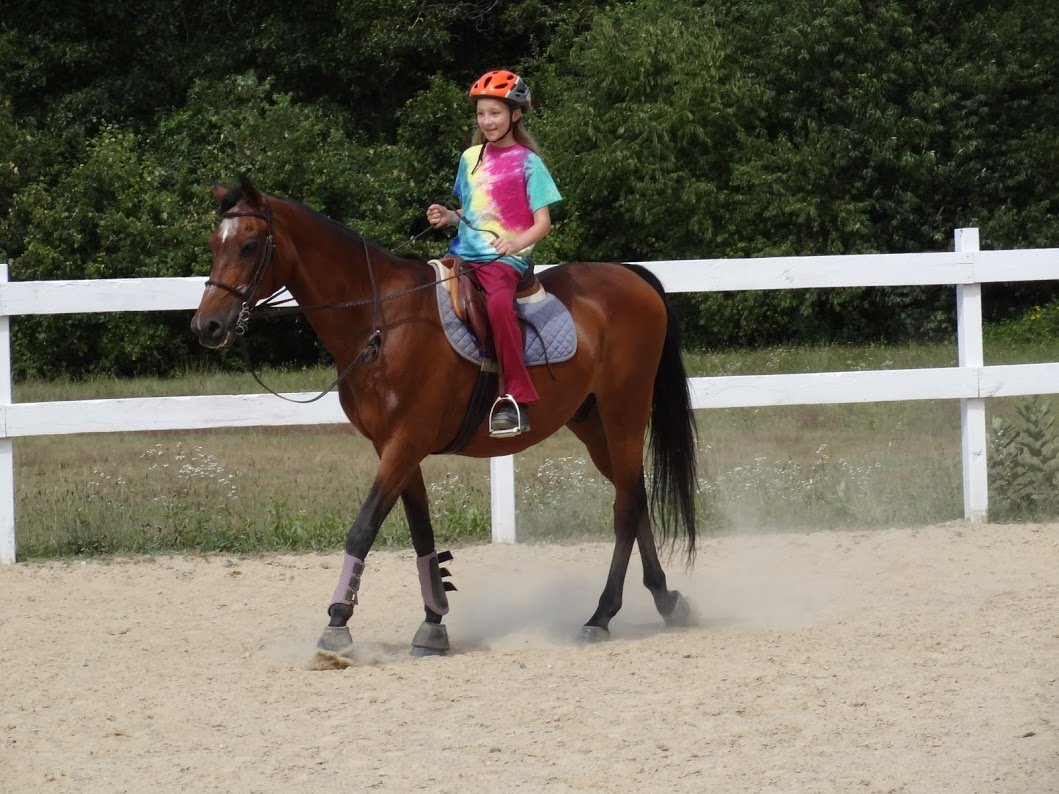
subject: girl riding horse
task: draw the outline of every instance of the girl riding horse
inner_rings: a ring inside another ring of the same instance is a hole
[[[514,309],[515,290],[521,276],[529,270],[532,248],[552,230],[549,206],[561,200],[560,195],[532,140],[520,122],[531,105],[531,93],[524,80],[511,71],[495,70],[482,75],[470,88],[469,94],[476,104],[477,130],[471,146],[461,155],[453,192],[463,210],[452,211],[436,203],[429,206],[425,215],[435,229],[458,224],[458,232],[447,253],[473,264],[476,275],[487,297],[486,306],[504,386],[491,417],[490,432],[496,438],[529,431],[528,405],[539,398],[523,360],[523,340]]]

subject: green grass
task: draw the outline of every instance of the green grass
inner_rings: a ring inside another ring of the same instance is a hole
[[[15,440],[18,541],[20,558],[87,554],[338,549],[372,481],[376,460],[370,445],[345,425],[158,433],[100,434],[26,438]],[[793,530],[928,524],[962,517],[959,404],[955,400],[698,411],[702,531]],[[531,541],[560,541],[610,536],[611,491],[575,438],[565,430],[516,458],[519,538]],[[689,374],[714,375],[955,366],[955,344],[934,346],[785,348],[687,355]],[[429,458],[424,464],[439,544],[481,542],[489,537],[489,462],[448,456]],[[15,401],[29,401],[251,392],[261,390],[247,374],[191,372],[169,379],[27,382],[16,384]],[[333,372],[322,369],[263,373],[276,390],[309,391],[328,385]],[[1057,360],[1058,348],[987,348],[987,363]],[[399,508],[385,522],[377,544],[407,548],[407,531]],[[989,400],[992,414],[1010,418],[1013,400]]]

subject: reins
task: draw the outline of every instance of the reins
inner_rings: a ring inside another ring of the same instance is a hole
[[[258,303],[251,304],[255,292],[274,257],[275,247],[270,197],[264,196],[265,212],[241,210],[231,210],[222,214],[221,218],[254,217],[266,222],[265,244],[248,286],[244,290],[209,278],[204,284],[225,290],[243,302],[234,329],[247,369],[258,384],[271,394],[289,402],[307,404],[318,401],[342,382],[359,362],[370,363],[377,359],[381,351],[382,335],[378,322],[379,304],[422,291],[458,277],[457,273],[380,297],[367,239],[357,234],[363,246],[372,294],[371,298],[305,306],[282,305],[293,301],[294,297],[278,298],[284,290],[277,290]],[[251,316],[256,313],[272,316],[285,316],[311,312],[363,306],[372,305],[372,330],[364,347],[342,370],[329,386],[312,398],[304,400],[287,397],[277,392],[262,381],[251,359],[245,336]],[[476,228],[456,209],[455,213],[470,229],[500,237],[495,231]],[[428,228],[394,248],[390,253],[395,253],[432,230]],[[498,260],[499,255],[488,262],[466,264],[472,271]]]
[[[316,311],[355,307],[386,302],[413,294],[460,277],[456,273],[416,286],[385,295],[379,296],[376,287],[369,249],[365,238],[357,233],[363,245],[370,278],[372,285],[372,297],[332,303],[301,306],[283,305],[295,300],[291,297],[276,300],[283,290],[276,292],[256,304],[250,311],[263,313],[269,316],[285,316]],[[389,251],[395,254],[433,230],[431,226],[423,231],[411,237]],[[454,210],[458,218],[470,228],[484,234],[490,234],[498,238],[499,234],[492,230],[478,228],[471,224],[461,212]],[[466,267],[472,271],[498,260],[500,255],[489,261],[477,263],[465,263]],[[238,297],[243,295],[223,284],[208,281],[207,285],[212,283],[230,291]],[[246,212],[237,214],[264,217],[258,213]],[[227,213],[224,217],[235,217],[237,213]]]

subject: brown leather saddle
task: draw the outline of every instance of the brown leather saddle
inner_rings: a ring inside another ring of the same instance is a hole
[[[496,356],[486,308],[486,297],[475,273],[475,266],[454,255],[437,260],[452,276],[445,282],[455,315],[470,328],[482,353],[482,360],[461,426],[452,440],[446,447],[434,454],[455,454],[465,447],[486,419],[497,396],[499,385],[499,372],[495,360]],[[533,294],[542,288],[531,267],[517,285],[515,300]]]
[[[495,359],[496,355],[486,307],[486,298],[485,293],[478,280],[474,265],[466,263],[462,258],[455,256],[448,256],[438,260],[457,276],[449,280],[447,286],[456,315],[469,326],[478,341],[480,347],[486,357]],[[531,295],[540,289],[541,285],[535,274],[532,263],[529,269],[522,277],[516,287],[515,300]]]

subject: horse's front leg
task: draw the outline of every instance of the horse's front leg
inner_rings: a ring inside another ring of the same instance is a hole
[[[408,463],[399,456],[383,454],[380,459],[380,466],[370,491],[347,535],[342,569],[328,608],[329,622],[317,644],[318,649],[348,657],[352,641],[347,625],[357,603],[366,558],[382,524],[410,479],[418,472],[418,460]]]
[[[422,656],[442,654],[450,649],[446,628],[442,623],[443,616],[450,611],[446,592],[457,589],[445,579],[449,574],[449,570],[440,566],[452,558],[451,552],[437,553],[434,534],[430,518],[427,494],[420,467],[416,471],[401,496],[413,545],[417,556],[417,568],[424,604],[425,618],[412,641],[411,653],[415,656]]]

